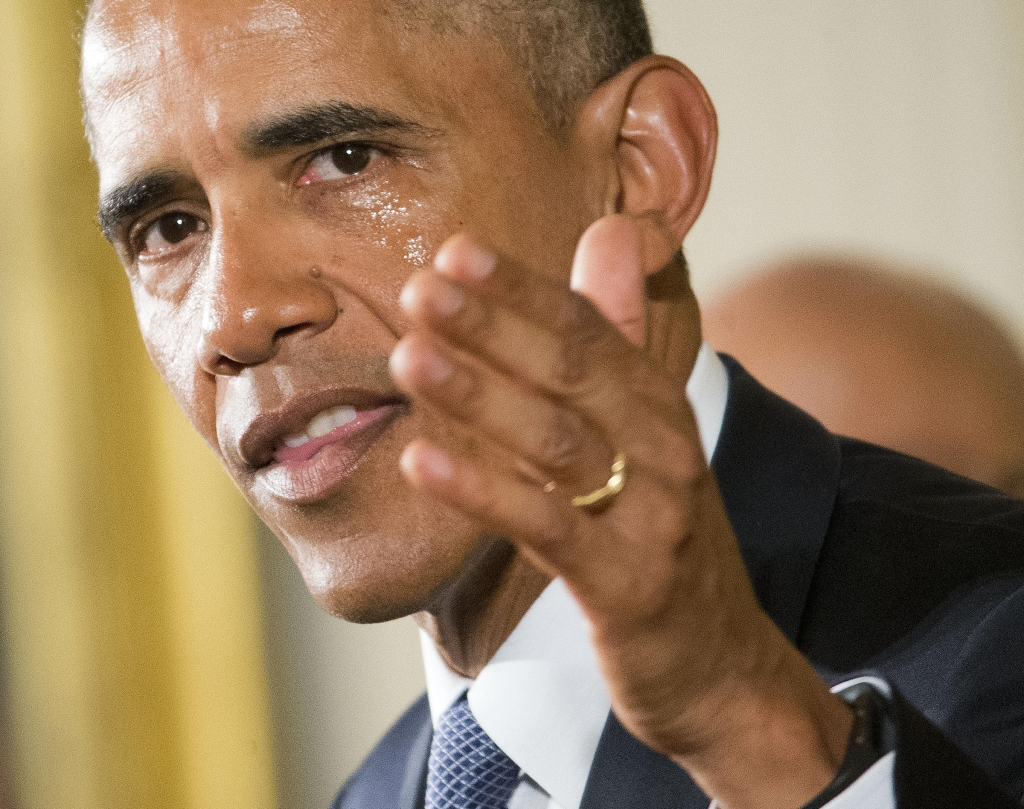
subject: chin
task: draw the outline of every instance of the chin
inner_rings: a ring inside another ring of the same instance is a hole
[[[429,508],[420,512],[415,526],[403,525],[393,530],[372,530],[345,534],[340,531],[327,536],[297,536],[275,530],[294,560],[313,598],[323,610],[334,616],[353,623],[379,623],[407,616],[430,608],[458,577],[479,541],[480,529],[470,521],[439,508]]]
[[[366,458],[348,484],[320,502],[290,507],[271,498],[250,497],[251,504],[288,550],[318,606],[330,614],[354,623],[374,623],[392,620],[425,610],[458,577],[481,536],[480,524],[412,489],[398,470],[397,456],[410,437],[398,434],[385,437]]]
[[[314,599],[321,608],[330,615],[350,623],[359,624],[376,624],[392,621],[422,612],[425,608],[421,600],[413,598],[406,603],[389,600],[390,596],[369,592],[361,592],[357,594],[350,592],[340,592],[336,591],[313,593]]]
[[[363,559],[357,564],[333,565],[329,581],[319,572],[312,574],[300,569],[313,598],[326,613],[349,622],[363,624],[379,623],[398,619],[429,609],[436,600],[439,592],[444,592],[452,581],[456,579],[459,571],[458,564],[452,569],[444,562],[429,566],[405,568],[395,565],[393,560],[381,559],[378,565]]]

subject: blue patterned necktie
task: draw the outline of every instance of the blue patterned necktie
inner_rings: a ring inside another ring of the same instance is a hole
[[[425,808],[430,809],[505,809],[519,779],[519,767],[501,750],[478,724],[470,709],[465,694],[442,714],[432,740],[429,758]]]

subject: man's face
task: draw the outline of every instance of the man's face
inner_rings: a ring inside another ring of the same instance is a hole
[[[158,3],[98,2],[83,44],[83,84],[107,227],[128,272],[140,326],[150,354],[178,401],[263,519],[282,539],[323,607],[355,620],[383,619],[421,608],[462,570],[468,555],[481,541],[473,524],[418,496],[402,479],[396,461],[415,434],[459,442],[400,396],[387,371],[388,355],[406,327],[397,300],[407,276],[429,262],[443,239],[466,229],[504,253],[551,275],[567,275],[575,241],[589,220],[582,179],[567,151],[543,130],[522,76],[492,42],[439,36],[408,28],[372,0],[265,2],[238,0],[166,0]]]

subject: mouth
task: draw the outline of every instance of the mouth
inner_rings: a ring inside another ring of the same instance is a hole
[[[252,422],[239,443],[240,454],[258,483],[278,498],[295,503],[309,503],[323,498],[355,472],[364,456],[395,420],[408,411],[408,401],[400,396],[383,396],[363,391],[333,390],[298,399],[280,411],[258,417]]]

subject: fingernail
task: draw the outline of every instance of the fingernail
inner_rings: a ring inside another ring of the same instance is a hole
[[[482,280],[488,277],[494,270],[496,263],[496,257],[491,253],[472,243],[467,246],[465,258],[466,262],[466,267],[469,273],[474,280]]]
[[[427,445],[420,445],[420,460],[419,464],[431,477],[442,480],[450,480],[454,474],[454,465],[450,456],[440,449]]]
[[[493,272],[496,264],[496,257],[473,242],[467,237],[457,237],[450,243],[445,245],[439,252],[435,260],[435,267],[438,271],[449,275],[454,274],[461,278],[478,281],[485,279]]]
[[[434,384],[438,384],[447,380],[453,372],[453,366],[444,358],[432,349],[428,348],[424,348],[421,357],[421,366],[426,376],[428,381]]]
[[[465,296],[462,290],[452,284],[446,283],[441,283],[434,294],[433,307],[436,313],[445,317],[453,315],[462,308],[465,300]]]
[[[399,301],[401,307],[406,310],[411,312],[414,308],[415,304],[415,295],[412,283],[407,283],[403,288],[400,294]]]

